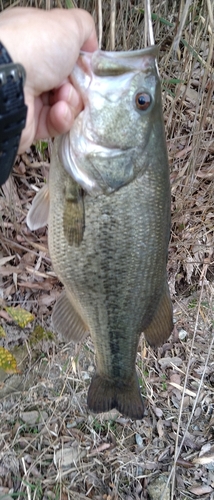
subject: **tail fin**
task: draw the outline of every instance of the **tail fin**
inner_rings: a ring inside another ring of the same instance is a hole
[[[144,407],[136,372],[130,382],[126,384],[117,380],[107,379],[96,373],[93,377],[89,388],[87,402],[90,410],[96,413],[105,412],[115,408],[121,413],[133,419],[142,419],[144,414]]]

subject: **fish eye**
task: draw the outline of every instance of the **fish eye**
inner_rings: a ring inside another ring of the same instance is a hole
[[[146,111],[149,107],[151,104],[152,100],[151,95],[145,92],[138,92],[135,97],[135,101],[136,105],[139,110]]]

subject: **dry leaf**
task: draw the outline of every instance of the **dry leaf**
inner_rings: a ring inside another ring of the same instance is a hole
[[[15,255],[11,256],[5,257],[0,258],[0,267],[6,265],[4,264],[15,258]]]
[[[157,429],[159,437],[162,438],[164,436],[164,432],[163,421],[164,420],[160,419],[157,422]]]
[[[170,382],[172,383],[176,383],[174,384],[180,385],[181,381],[181,377],[180,373],[172,373],[170,376]]]
[[[172,367],[172,365],[178,366],[177,367],[182,365],[183,363],[182,359],[178,357],[164,357],[166,358],[162,358],[158,361],[161,366],[162,369],[169,368],[167,367]]]
[[[183,94],[185,94],[185,98],[186,97],[191,101],[195,103],[196,102],[199,100],[199,93],[193,89],[189,87],[186,87],[186,85],[181,85],[180,89]]]
[[[190,492],[198,496],[199,496],[213,492],[213,491],[212,487],[211,487],[207,485],[201,485],[203,486],[198,486],[190,488],[189,489]]]
[[[213,464],[214,466],[214,452],[206,454],[203,454],[203,456],[199,456],[198,458],[194,458],[193,461],[194,464],[198,464],[202,465]]]
[[[169,382],[169,386],[170,385],[174,387],[180,391],[181,391],[182,393],[184,388],[180,385],[173,382]],[[196,397],[196,393],[186,388],[185,390],[185,394],[189,395],[190,396],[195,398]]]
[[[111,444],[109,443],[102,443],[100,446],[95,449],[91,451],[90,456],[96,455],[97,454],[110,448]]]

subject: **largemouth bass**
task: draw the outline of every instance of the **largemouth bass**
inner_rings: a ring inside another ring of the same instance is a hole
[[[157,48],[152,47],[132,52],[106,52],[98,51],[92,54],[82,53],[74,70],[73,79],[83,98],[85,108],[76,119],[70,132],[55,141],[51,162],[49,184],[50,203],[48,221],[49,248],[54,270],[66,288],[56,304],[53,313],[53,325],[66,341],[80,341],[89,330],[95,346],[96,354],[96,372],[92,379],[88,394],[88,407],[95,412],[103,412],[115,408],[129,417],[139,419],[143,417],[144,409],[135,366],[137,350],[140,336],[142,331],[150,345],[156,346],[167,340],[173,328],[172,309],[167,280],[166,266],[170,227],[170,184],[162,108],[160,82],[156,62]],[[36,196],[27,220],[29,226],[32,230],[41,226],[41,218],[47,210],[47,187]]]

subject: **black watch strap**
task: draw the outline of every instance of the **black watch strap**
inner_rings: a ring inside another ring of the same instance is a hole
[[[0,41],[0,185],[2,185],[8,178],[13,166],[18,149],[22,130],[24,129],[26,120],[27,111],[27,107],[24,102],[24,95],[23,88],[25,77],[25,71],[21,64],[14,64],[10,56]]]

